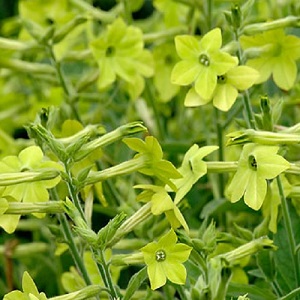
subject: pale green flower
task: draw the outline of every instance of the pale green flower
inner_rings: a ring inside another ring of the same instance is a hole
[[[267,181],[274,178],[290,167],[290,163],[281,156],[277,154],[279,147],[275,146],[256,145],[256,144],[245,144],[238,163],[237,171],[232,179],[231,183],[229,184],[227,192],[232,203],[236,202],[244,196],[244,200],[247,205],[256,211],[261,208],[267,192]]]
[[[39,292],[33,280],[29,274],[29,273],[25,271],[23,275],[22,282],[23,293],[22,291],[17,290],[10,292],[4,296],[3,300],[29,300],[27,299],[34,300],[47,300],[47,296],[43,293],[39,293]]]
[[[100,71],[98,82],[99,89],[104,89],[110,85],[119,77],[126,82],[134,84],[141,81],[137,81],[137,76],[142,77],[142,76],[149,77],[153,75],[153,59],[151,53],[147,50],[144,49],[143,34],[139,28],[132,26],[127,26],[122,19],[118,18],[112,24],[108,25],[107,30],[90,43],[90,47],[99,67]]]
[[[254,48],[261,48],[262,52],[259,57],[249,59],[247,62],[248,66],[252,67],[260,72],[260,76],[255,83],[261,83],[266,81],[272,75],[277,86],[284,90],[289,90],[294,86],[297,75],[297,66],[296,62],[300,57],[300,38],[293,35],[286,35],[283,29],[278,29],[274,30],[270,30],[254,36],[243,36],[240,38],[243,49]]]
[[[206,34],[199,40],[193,36],[183,35],[175,37],[175,44],[178,55],[182,60],[175,65],[171,75],[171,82],[180,85],[189,85],[194,83],[195,92],[203,99],[209,101],[212,97],[217,84],[217,76],[223,75],[230,69],[238,64],[238,59],[225,52],[220,50],[222,43],[221,28],[215,28]]]
[[[147,266],[147,270],[151,286],[151,289],[155,290],[162,286],[166,284],[167,279],[176,284],[185,284],[187,273],[185,268],[183,264],[188,258],[191,252],[192,248],[182,243],[177,243],[177,236],[172,228],[167,234],[160,238],[158,242],[154,242],[150,243],[141,249],[144,257],[145,262]]]
[[[32,171],[43,172],[49,170],[61,170],[62,166],[55,162],[45,160],[42,150],[36,146],[30,146],[20,152],[18,156],[8,156],[3,158],[0,162],[0,173],[14,173]],[[57,185],[60,180],[60,176],[53,179],[30,182],[20,183],[6,186],[1,189],[3,197],[7,198],[8,202],[18,201],[19,202],[44,202],[49,200],[49,194],[47,190]],[[0,216],[0,226],[5,229],[8,233],[12,233],[15,230],[21,215],[13,215],[5,214]],[[34,214],[36,216],[41,217],[45,214]]]

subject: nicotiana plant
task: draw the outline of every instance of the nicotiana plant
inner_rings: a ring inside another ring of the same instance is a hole
[[[300,55],[300,6],[297,0],[268,1],[240,0],[233,4],[228,1],[157,0],[153,1],[15,0],[15,11],[9,12],[7,4],[0,2],[4,9],[0,13],[0,229],[0,293],[4,300],[136,299],[229,300],[276,300],[300,299],[300,229],[299,100],[300,96],[298,62]]]

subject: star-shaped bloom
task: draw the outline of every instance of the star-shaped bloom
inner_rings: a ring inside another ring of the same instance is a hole
[[[98,81],[98,85],[99,89],[104,89],[114,82],[118,76],[126,82],[134,84],[141,81],[137,81],[137,76],[142,77],[141,76],[149,77],[153,75],[153,59],[151,53],[147,50],[144,49],[143,36],[142,32],[139,28],[132,26],[127,26],[122,19],[118,18],[113,23],[109,25],[106,31],[100,36],[91,42],[90,45],[92,52],[97,61],[100,71],[100,75]]]
[[[2,197],[7,198],[8,202],[14,201],[23,202],[44,202],[49,200],[49,194],[47,190],[57,185],[60,180],[59,172],[55,175],[55,171],[59,171],[62,169],[61,165],[55,162],[45,160],[42,150],[36,146],[30,146],[20,152],[18,156],[5,156],[0,162],[0,173],[8,173],[29,172],[34,171],[43,173],[51,170],[56,177],[52,179],[21,183],[9,185],[2,188]],[[15,230],[21,215],[13,215],[5,214],[0,216],[0,226],[4,228],[8,233],[12,233]],[[42,218],[43,214],[33,214]]]
[[[151,211],[153,215],[160,215],[164,212],[173,229],[176,229],[182,226],[189,233],[189,230],[188,226],[181,212],[177,206],[173,201],[171,197],[167,192],[165,188],[161,186],[151,185],[136,185],[135,188],[141,188],[145,190],[137,196],[137,200],[143,202],[151,202]]]
[[[177,190],[175,198],[175,204],[179,203],[192,187],[202,176],[206,174],[207,170],[206,163],[202,160],[205,156],[218,149],[218,146],[207,146],[200,148],[195,144],[186,152],[181,167],[177,170],[182,174],[182,178],[176,179],[171,180],[176,186],[178,190]]]
[[[177,236],[172,228],[167,234],[160,238],[158,242],[154,242],[150,243],[141,249],[144,257],[144,260],[147,266],[147,270],[151,286],[151,289],[155,290],[164,285],[165,285],[167,279],[176,284],[185,284],[187,273],[185,268],[183,264],[188,258],[191,252],[192,248],[182,243],[177,243]]]
[[[141,169],[138,171],[144,174],[151,176],[155,176],[165,183],[171,185],[169,186],[174,187],[174,185],[170,179],[179,178],[182,176],[176,169],[172,163],[168,161],[163,159],[163,152],[161,147],[157,140],[152,136],[147,136],[144,142],[143,140],[136,138],[127,138],[123,139],[124,143],[133,150],[139,152],[133,157],[137,159],[141,157],[144,157],[147,163],[147,167]]]
[[[266,81],[272,75],[277,86],[284,90],[288,90],[293,87],[297,76],[297,66],[296,62],[300,57],[300,38],[293,35],[286,35],[283,29],[278,29],[274,30],[270,30],[254,36],[243,36],[240,38],[243,49],[254,48],[261,48],[262,52],[259,57],[248,59],[247,65],[254,68],[260,72],[260,76],[255,83],[261,83]]]
[[[290,163],[281,156],[277,154],[279,147],[277,146],[273,146],[257,145],[252,143],[244,145],[238,164],[237,171],[228,187],[227,193],[232,203],[236,202],[241,199],[244,194],[244,202],[254,210],[260,209],[266,196],[267,190],[267,181],[274,178],[290,167]]]
[[[212,99],[206,100],[202,98],[192,89],[188,94],[185,99],[185,106],[198,106],[203,105],[207,103],[211,100],[213,101],[213,105],[220,110],[227,111],[231,108],[238,96],[239,91],[243,91],[251,87],[259,77],[259,72],[251,67],[245,66],[236,66],[228,71],[228,72],[222,75],[217,76],[217,85],[212,96]]]
[[[238,59],[225,52],[220,50],[222,43],[221,28],[215,28],[203,36],[200,41],[196,37],[187,35],[175,36],[175,44],[178,55],[182,60],[175,65],[171,75],[171,82],[180,85],[189,85],[193,83],[195,92],[203,99],[209,101],[212,97],[217,84],[217,76],[223,75],[230,69],[238,64]]]

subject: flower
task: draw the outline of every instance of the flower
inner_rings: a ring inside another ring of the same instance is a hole
[[[217,81],[217,85],[213,95],[213,105],[217,108],[223,111],[227,111],[231,108],[235,101],[238,95],[238,91],[243,91],[251,87],[255,82],[259,76],[259,72],[252,68],[247,66],[238,66],[229,70],[226,74],[218,76]]]
[[[29,273],[25,271],[23,275],[22,282],[23,293],[22,291],[16,290],[10,292],[4,296],[3,300],[25,300],[29,299],[34,300],[47,300],[47,296],[43,293],[39,293],[39,292],[33,280],[29,274]]]
[[[232,203],[236,202],[244,196],[245,203],[254,210],[258,210],[262,205],[267,192],[267,181],[274,178],[290,167],[290,163],[281,156],[277,154],[279,146],[272,146],[258,145],[251,143],[244,146],[238,164],[237,171],[228,187],[227,192]]]
[[[172,181],[178,189],[176,193],[175,200],[175,204],[178,204],[189,191],[192,187],[202,176],[206,174],[207,170],[206,163],[201,159],[205,156],[219,148],[216,146],[206,146],[201,148],[200,149],[198,145],[194,144],[186,153],[183,160],[182,165],[178,170],[183,177],[178,179],[173,179]]]
[[[24,172],[24,173],[33,171],[40,172],[45,172],[51,170],[61,170],[61,165],[55,162],[44,160],[44,156],[42,150],[36,146],[30,146],[20,152],[18,156],[5,156],[0,162],[0,173],[11,173]],[[60,180],[60,175],[59,177],[58,172],[56,177],[52,179],[21,183],[9,185],[2,188],[1,196],[7,199],[8,202],[16,201],[21,202],[44,202],[49,200],[49,194],[47,189],[56,186]],[[13,215],[5,214],[0,216],[0,226],[9,233],[11,233],[15,230],[21,215]],[[41,217],[45,214],[34,214],[36,216]]]
[[[162,286],[166,283],[167,278],[172,282],[178,284],[185,284],[187,273],[185,268],[183,264],[188,258],[191,252],[192,248],[182,243],[177,243],[177,236],[172,228],[167,234],[160,238],[158,242],[154,242],[150,243],[142,248],[141,250],[143,254],[145,262],[147,266],[147,270],[152,290],[154,290]]]
[[[189,231],[188,226],[181,212],[170,196],[167,192],[165,188],[161,186],[151,185],[137,185],[133,188],[141,188],[145,190],[137,196],[137,200],[143,202],[151,202],[151,213],[154,215],[159,215],[165,213],[166,216],[173,229],[178,229],[181,225],[188,233]]]
[[[265,82],[272,74],[275,83],[280,88],[284,90],[288,90],[292,88],[296,80],[297,74],[297,69],[296,60],[300,58],[300,38],[292,35],[286,35],[283,29],[278,29],[274,30],[270,30],[254,36],[242,36],[240,40],[242,45],[243,49],[254,48],[260,48],[262,52],[259,57],[248,59],[247,64],[248,66],[252,67],[260,72],[260,76],[255,83],[260,83]]]
[[[222,39],[220,28],[215,28],[204,35],[200,41],[194,36],[183,35],[175,37],[175,44],[177,52],[182,61],[178,62],[172,71],[171,78],[172,83],[180,85],[188,85],[194,83],[194,87],[192,88],[202,99],[206,100],[206,104],[212,97],[217,84],[217,76],[223,75],[230,69],[238,64],[238,59],[225,52],[220,50]]]
[[[129,83],[141,82],[139,79],[137,82],[137,77],[142,78],[141,75],[148,77],[153,76],[153,59],[149,51],[143,49],[144,46],[142,32],[140,29],[133,26],[127,26],[122,19],[118,18],[113,23],[109,25],[106,31],[102,35],[91,42],[90,47],[93,54],[97,61],[100,71],[100,75],[98,81],[98,88],[103,89],[107,87],[115,81],[117,76]]]
[[[162,182],[166,183],[172,187],[175,185],[171,182],[170,178],[180,178],[181,175],[176,169],[172,163],[166,160],[162,159],[163,155],[162,149],[157,140],[152,136],[147,136],[144,142],[138,138],[124,138],[123,141],[128,147],[135,151],[140,152],[134,156],[135,160],[141,157],[144,157],[147,163],[147,166],[138,170],[143,174],[151,176],[155,176],[161,180]]]

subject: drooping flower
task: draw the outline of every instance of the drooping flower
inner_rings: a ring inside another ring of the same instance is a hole
[[[146,265],[151,287],[154,290],[164,285],[165,285],[167,279],[176,284],[185,284],[187,273],[185,268],[183,264],[188,258],[191,252],[192,248],[182,243],[177,243],[177,236],[172,228],[167,234],[160,238],[158,242],[154,242],[150,243],[141,249],[143,254]]]
[[[217,76],[217,84],[212,97],[213,105],[220,110],[227,111],[231,108],[235,101],[238,95],[239,91],[244,91],[252,86],[259,76],[259,72],[252,68],[247,66],[236,66],[228,71],[228,72],[222,75]],[[207,100],[202,99],[198,94],[194,93],[186,97],[185,102],[185,106],[197,106],[202,105],[207,103]]]
[[[172,163],[168,161],[163,159],[163,152],[161,147],[157,140],[152,136],[147,136],[143,142],[141,139],[135,138],[126,138],[122,140],[127,146],[133,150],[139,152],[133,157],[137,159],[143,156],[147,163],[146,167],[139,170],[143,174],[151,176],[155,176],[159,179],[166,184],[169,184],[172,188],[174,186],[170,179],[179,178],[182,176],[176,169]]]
[[[273,146],[257,145],[252,143],[244,145],[238,164],[237,172],[236,172],[229,185],[227,191],[229,198],[233,203],[239,201],[244,195],[244,202],[250,207],[255,210],[257,210],[261,208],[267,192],[267,181],[274,178],[290,167],[290,163],[281,156],[277,154],[279,147],[277,146]]]
[[[41,173],[51,171],[51,179],[13,184],[6,186],[1,189],[2,193],[1,192],[2,197],[7,198],[8,202],[14,201],[23,202],[44,202],[49,200],[49,194],[47,190],[57,185],[60,180],[59,172],[56,172],[62,169],[62,166],[55,162],[45,160],[42,150],[36,146],[30,146],[20,152],[18,156],[7,156],[0,161],[0,173],[41,172]],[[0,216],[0,226],[5,229],[8,233],[12,233],[15,230],[21,215],[13,215],[5,214]],[[33,214],[41,218],[42,214]]]
[[[238,64],[238,59],[225,52],[220,50],[222,43],[222,37],[220,28],[215,28],[203,36],[200,40],[193,36],[183,35],[175,37],[175,44],[178,55],[182,60],[175,65],[171,75],[171,82],[180,85],[189,85],[194,83],[194,90],[202,99],[206,100],[206,104],[212,97],[217,84],[217,76],[223,75],[230,69]]]
[[[182,175],[182,178],[174,179],[172,181],[178,189],[176,193],[174,204],[178,204],[189,191],[192,187],[202,176],[206,174],[207,170],[207,167],[205,163],[202,159],[207,155],[219,148],[216,146],[206,146],[201,148],[200,149],[198,145],[194,144],[186,153],[183,160],[182,165],[178,170]]]
[[[259,57],[248,59],[247,64],[248,66],[252,67],[260,72],[260,76],[255,83],[261,83],[266,81],[272,74],[275,83],[280,88],[284,90],[288,90],[292,88],[296,80],[297,74],[297,66],[296,62],[300,57],[300,38],[293,35],[286,35],[283,29],[278,29],[274,30],[270,30],[254,36],[242,36],[240,40],[243,48],[245,49],[252,48],[260,48],[262,52]]]
[[[90,47],[100,69],[100,75],[98,81],[98,85],[99,89],[104,89],[114,82],[118,76],[126,82],[130,83],[141,82],[136,80],[136,76],[143,77],[141,76],[149,77],[153,75],[153,59],[150,52],[144,49],[143,36],[142,32],[139,28],[132,26],[127,26],[122,19],[118,18],[113,23],[109,25],[106,31],[100,36],[90,43]]]
[[[141,188],[145,190],[137,196],[137,200],[143,202],[151,202],[151,211],[153,215],[159,215],[165,213],[166,216],[173,229],[176,229],[182,226],[188,233],[189,229],[188,226],[180,210],[177,205],[172,199],[170,195],[167,192],[165,188],[161,186],[151,185],[136,185],[135,188]]]

